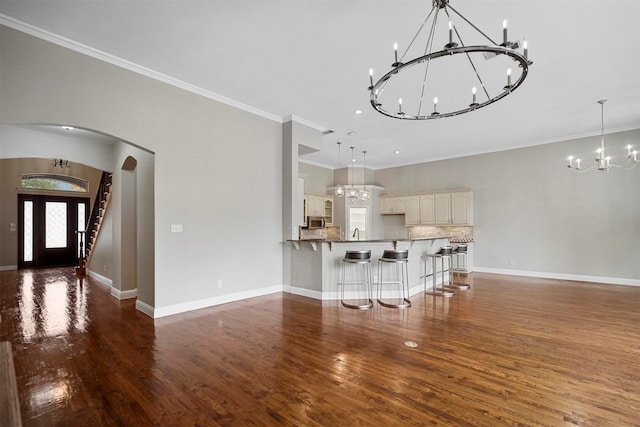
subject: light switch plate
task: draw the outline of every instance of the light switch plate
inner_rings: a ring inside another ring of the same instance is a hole
[[[181,224],[171,224],[171,232],[176,233],[182,232],[183,230],[183,225]]]

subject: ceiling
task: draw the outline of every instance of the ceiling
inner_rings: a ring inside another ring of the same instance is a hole
[[[338,166],[337,141],[342,141],[343,163],[349,146],[354,146],[361,162],[361,151],[367,150],[366,166],[376,169],[553,142],[600,132],[600,106],[595,102],[606,97],[605,124],[606,132],[640,127],[640,0],[450,0],[452,5],[492,38],[501,40],[503,18],[508,18],[510,36],[529,41],[529,58],[534,61],[524,85],[502,100],[472,113],[437,120],[411,121],[392,119],[374,111],[369,102],[369,67],[379,71],[378,77],[389,70],[393,57],[393,43],[407,45],[432,6],[430,0],[288,0],[144,1],[102,0],[84,1],[0,0],[1,18],[32,26],[285,119],[291,114],[332,133],[323,138],[323,151],[303,155],[301,160],[334,168]],[[456,73],[452,72],[442,80],[442,85],[451,84]],[[356,109],[364,110],[362,115],[354,115]]]

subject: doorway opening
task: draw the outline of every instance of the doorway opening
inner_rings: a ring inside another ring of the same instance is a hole
[[[85,197],[73,197],[18,194],[18,269],[49,267],[74,266],[78,262],[79,244],[78,231],[84,231],[88,218],[89,208],[89,199]]]
[[[348,223],[349,235],[351,240],[367,240],[367,221],[368,207],[349,207],[349,218]]]

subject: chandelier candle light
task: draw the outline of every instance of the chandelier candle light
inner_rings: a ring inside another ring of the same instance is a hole
[[[449,4],[451,0],[433,0],[431,9],[402,55],[398,54],[398,43],[394,43],[394,60],[390,70],[375,82],[373,68],[369,69],[370,84],[369,88],[371,106],[380,113],[393,118],[407,120],[425,120],[449,117],[473,111],[493,103],[507,96],[521,85],[527,76],[529,67],[533,63],[528,58],[528,42],[523,40],[524,53],[519,53],[520,42],[508,40],[507,20],[503,19],[502,43],[498,44]],[[434,98],[434,108],[431,114],[423,112],[423,100]],[[446,33],[438,31],[438,18],[444,14],[448,24]],[[472,88],[472,104],[468,103],[461,94],[468,93],[464,82],[468,82],[467,88]],[[506,84],[500,82],[501,69],[507,72]],[[442,50],[433,51],[433,44],[443,43]],[[521,71],[512,75],[514,62]],[[458,26],[452,19],[453,14],[457,15]],[[424,44],[419,46],[421,33]],[[436,89],[440,92],[439,97],[435,96]],[[399,106],[397,111],[391,105]],[[469,42],[463,41],[462,34]],[[438,99],[441,103],[439,112]]]
[[[582,169],[582,160],[571,155],[568,158],[568,162],[567,167],[571,169],[576,173],[583,173],[595,170],[608,172],[612,166],[620,169],[629,170],[635,168],[638,163],[638,152],[631,149],[633,148],[630,144],[626,146],[627,152],[626,154],[627,164],[623,165],[616,164],[611,162],[611,157],[606,154],[605,140],[604,135],[604,105],[607,100],[603,99],[596,102],[601,105],[601,140],[599,148],[596,151],[596,155],[595,160],[596,164],[586,169]]]

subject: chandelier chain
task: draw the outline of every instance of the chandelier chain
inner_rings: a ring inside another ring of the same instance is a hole
[[[421,32],[423,31],[424,26],[434,12],[435,8],[432,8],[430,12],[422,23],[418,30],[400,58],[400,62],[401,62],[405,59],[404,58]]]
[[[439,9],[438,9],[434,18],[425,50],[424,54],[431,53],[434,39],[435,39],[434,35],[436,27],[437,20]],[[426,63],[421,93],[418,109],[418,116],[420,116],[423,103],[424,93],[426,86],[429,68],[430,60]]]
[[[465,55],[469,62],[476,76],[481,87],[485,93],[487,99],[491,99],[485,84],[470,56],[468,52],[465,52]],[[466,22],[468,23],[480,33],[486,37],[491,43],[495,44],[496,43],[489,38],[480,30],[452,7],[449,5],[452,10]],[[460,42],[461,47],[466,47],[459,33],[458,29],[454,24],[453,29],[457,37]],[[447,9],[445,9],[445,13],[450,20],[451,18]]]
[[[454,8],[449,4],[448,3],[448,8],[449,8],[465,21],[468,24],[472,27],[487,39],[488,41],[494,45],[498,44],[494,41],[475,25],[471,22]]]

